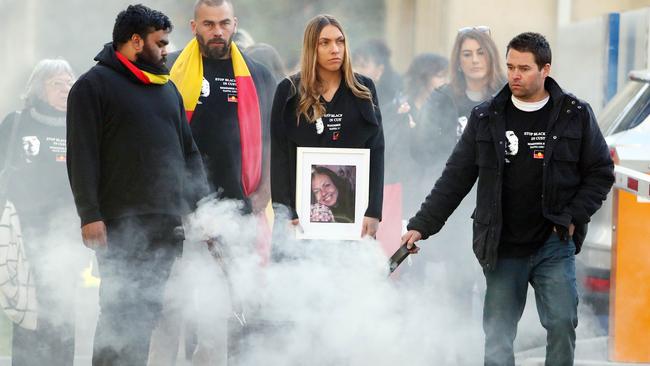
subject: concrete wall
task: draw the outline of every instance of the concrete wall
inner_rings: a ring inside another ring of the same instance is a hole
[[[650,6],[650,0],[571,0],[572,21],[579,21],[600,16],[607,13],[614,12],[622,12]]]
[[[1,112],[21,108],[22,104],[18,97],[17,91],[22,91],[31,70],[25,70],[24,65],[33,65],[36,61],[36,43],[37,31],[36,20],[39,14],[38,0],[26,0],[22,1],[9,1],[0,3],[0,24],[3,24],[3,29],[20,29],[20,32],[12,32],[8,31],[0,32],[0,64],[3,65],[4,75],[0,80]],[[40,37],[48,37],[45,33],[40,35]],[[1,115],[0,119],[5,117]]]
[[[404,71],[414,55],[423,52],[436,52],[448,57],[458,29],[467,26],[486,25],[491,28],[493,37],[498,47],[504,52],[508,41],[515,35],[524,31],[535,31],[546,35],[553,49],[556,45],[559,25],[588,19],[598,18],[610,12],[620,12],[650,6],[650,0],[531,0],[527,1],[515,0],[466,0],[462,1],[444,0],[385,0],[387,12],[386,17],[387,41],[394,50],[393,62],[398,70]]]

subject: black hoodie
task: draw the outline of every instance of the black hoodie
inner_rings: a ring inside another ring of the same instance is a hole
[[[163,85],[143,84],[117,59],[113,46],[109,42],[95,58],[98,63],[79,78],[71,90],[68,98],[67,121],[67,167],[72,190],[82,225],[96,221],[136,215],[157,214],[179,216],[185,213],[205,190],[205,178],[199,153],[191,134],[180,95],[173,83],[169,82]]]

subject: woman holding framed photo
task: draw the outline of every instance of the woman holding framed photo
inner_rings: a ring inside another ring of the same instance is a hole
[[[318,15],[309,21],[305,31],[299,72],[283,80],[278,86],[274,100],[271,119],[271,181],[272,197],[277,213],[279,206],[286,206],[290,211],[292,225],[298,225],[301,220],[310,221],[309,217],[299,217],[296,208],[296,160],[298,147],[348,148],[370,149],[368,206],[365,210],[360,237],[367,236],[375,237],[381,217],[383,195],[384,141],[381,119],[375,87],[370,78],[352,72],[349,48],[342,26],[336,19],[328,15]]]

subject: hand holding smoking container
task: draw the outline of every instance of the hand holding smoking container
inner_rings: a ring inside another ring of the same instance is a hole
[[[408,256],[408,255],[412,253],[407,249],[407,244],[403,244],[391,257],[389,263],[389,269],[390,273],[393,273],[397,268]]]

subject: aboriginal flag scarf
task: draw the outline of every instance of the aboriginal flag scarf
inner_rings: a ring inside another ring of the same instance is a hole
[[[261,179],[262,151],[261,118],[257,92],[251,74],[241,53],[235,43],[231,42],[230,50],[237,90],[237,111],[240,134],[240,139],[242,162],[242,182],[244,193],[247,196],[256,191]],[[182,51],[171,69],[171,78],[177,87],[182,96],[187,116],[190,123],[200,95],[203,78],[203,61],[197,39],[192,39]]]
[[[169,74],[165,68],[158,69],[153,66],[141,64],[142,63],[134,63],[129,60],[124,55],[117,51],[114,52],[119,61],[140,81],[145,84],[156,84],[161,85],[167,83],[169,80]]]

